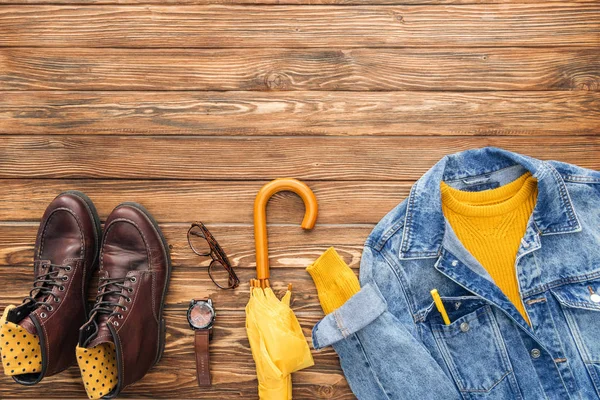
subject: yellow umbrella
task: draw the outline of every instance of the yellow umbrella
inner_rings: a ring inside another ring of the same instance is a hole
[[[266,205],[272,195],[281,191],[292,191],[300,195],[306,205],[306,212],[301,226],[305,229],[310,229],[314,226],[317,215],[317,204],[315,196],[308,186],[296,179],[284,178],[267,183],[259,192],[255,200],[254,213],[257,268],[257,278],[250,281],[250,299],[246,307],[246,329],[257,371],[259,398],[270,400],[285,400],[292,399],[292,390],[291,373],[310,366],[314,364],[310,350],[298,321],[290,307],[291,283],[285,295],[279,300],[270,287],[269,280],[268,247],[266,227]]]

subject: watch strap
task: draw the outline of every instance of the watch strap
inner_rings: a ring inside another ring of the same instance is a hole
[[[196,365],[198,384],[202,387],[211,386],[209,362],[209,349],[210,329],[195,330],[195,347]]]

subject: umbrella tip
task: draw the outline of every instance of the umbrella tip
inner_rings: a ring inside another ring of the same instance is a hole
[[[292,291],[292,284],[290,283],[288,283],[287,289],[288,291]]]

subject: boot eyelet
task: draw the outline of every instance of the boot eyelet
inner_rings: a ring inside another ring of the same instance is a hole
[[[127,297],[129,298],[126,298],[126,302],[130,303],[131,302],[131,298]]]
[[[58,297],[57,297],[53,300],[57,303],[61,302],[60,301],[60,298]]]
[[[123,311],[127,311],[128,308],[125,306],[123,307]]]
[[[47,314],[43,312],[41,313],[40,314],[41,319],[42,318],[46,318],[47,316]]]
[[[67,275],[63,275],[62,278],[63,281],[68,281],[68,276]]]
[[[123,319],[123,315],[120,314],[116,317],[118,317],[118,319]]]
[[[113,325],[117,327],[119,326],[119,322],[117,321],[113,321]]]
[[[54,308],[52,306],[48,305],[47,307],[46,305],[46,309],[50,312],[52,312]]]
[[[61,285],[59,288],[59,291],[65,291],[65,287]]]
[[[72,267],[70,265],[65,267],[65,271],[71,271]]]
[[[129,288],[126,290],[130,293],[133,292],[133,288]]]
[[[130,280],[131,282],[135,283],[137,279],[135,278],[137,277],[131,277]]]

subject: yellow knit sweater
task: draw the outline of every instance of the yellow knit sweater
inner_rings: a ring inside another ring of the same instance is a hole
[[[337,253],[332,246],[327,251],[320,256],[315,262],[306,268],[307,272],[311,275],[316,286],[320,303],[325,314],[328,314],[340,307],[351,297],[360,290],[360,285],[358,279],[352,270]]]
[[[494,189],[477,192],[462,191],[452,188],[445,183],[441,182],[442,202],[443,212],[459,239],[465,247],[484,267],[497,285],[529,323],[519,291],[515,266],[516,255],[537,199],[537,181],[529,172],[510,183]]]

